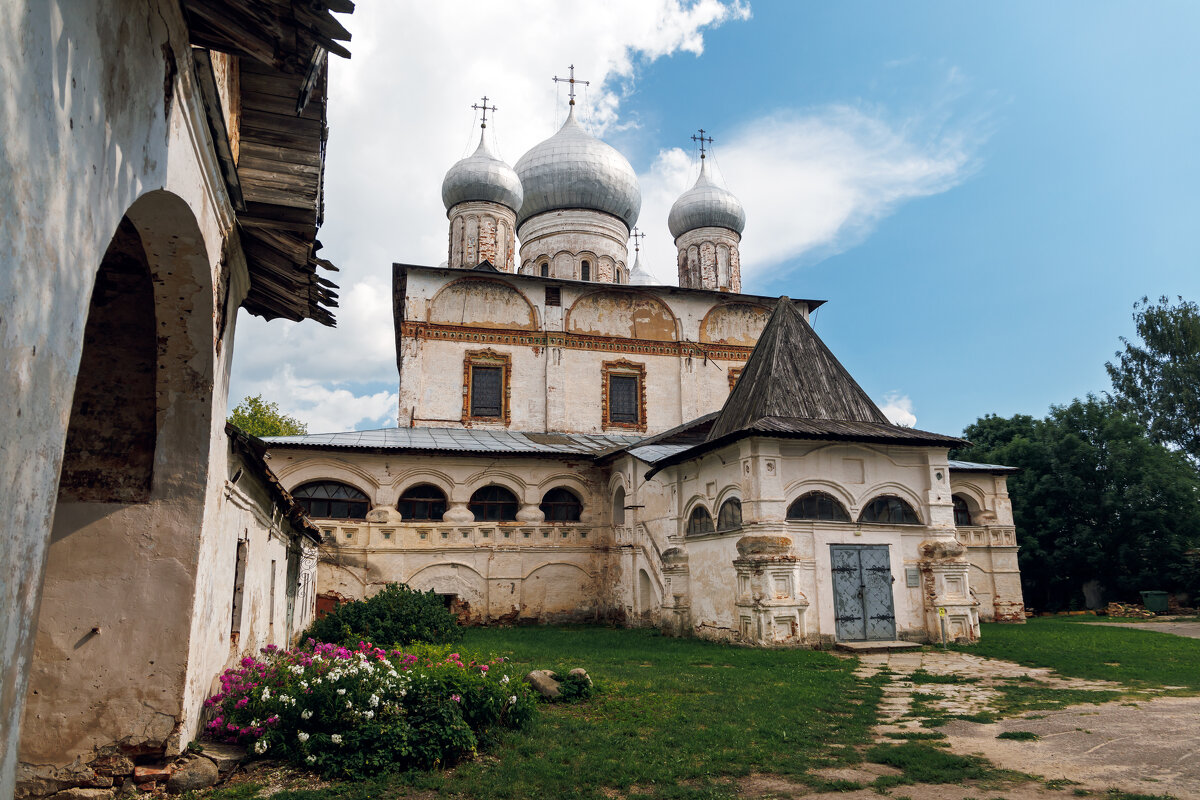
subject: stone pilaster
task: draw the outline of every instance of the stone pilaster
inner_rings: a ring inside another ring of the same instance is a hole
[[[733,230],[714,227],[703,227],[686,232],[676,239],[678,258],[679,282],[680,287],[725,291],[737,293],[741,291],[740,263],[740,235]]]
[[[803,644],[807,636],[805,614],[810,602],[799,590],[801,563],[792,550],[790,538],[785,536],[745,535],[736,543],[739,557],[732,562],[737,574],[736,606],[738,637],[743,643],[770,646]]]

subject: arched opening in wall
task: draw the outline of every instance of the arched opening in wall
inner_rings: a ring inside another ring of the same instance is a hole
[[[955,527],[971,526],[973,523],[970,508],[967,499],[961,494],[952,495]]]
[[[585,260],[581,262],[580,276],[582,281],[591,281],[591,266],[589,261]]]
[[[539,269],[541,277],[549,277],[550,269],[549,262],[541,262]]]
[[[920,520],[916,513],[909,503],[899,497],[887,495],[882,495],[872,500],[863,510],[858,521],[864,523],[889,524],[920,524]]]
[[[540,509],[543,513],[546,522],[577,522],[581,519],[582,504],[579,498],[571,491],[562,487],[556,487],[548,491],[544,496],[540,505]]]
[[[736,498],[730,498],[723,503],[719,510],[717,522],[717,531],[727,531],[734,530],[742,526],[742,509],[740,500]]]
[[[333,519],[364,520],[370,508],[370,502],[368,496],[351,485],[335,481],[315,481],[301,485],[292,491],[292,495],[311,518],[318,519]]]
[[[430,484],[419,484],[405,490],[398,501],[397,508],[403,520],[416,521],[441,521],[447,507],[447,501],[444,493],[437,487]]]
[[[714,532],[714,526],[712,516],[706,507],[702,505],[697,505],[692,511],[689,517],[686,532],[687,536],[699,535]]]
[[[640,615],[647,615],[653,610],[655,603],[655,595],[652,581],[645,569],[639,569],[638,588],[638,611]]]
[[[838,500],[828,493],[820,491],[811,491],[797,498],[789,507],[787,511],[787,520],[810,520],[844,522],[850,522],[850,515]]]
[[[625,526],[626,511],[625,507],[626,501],[626,494],[623,487],[618,486],[613,496],[612,521],[614,526]]]
[[[468,508],[474,516],[474,520],[478,522],[515,521],[519,505],[517,498],[512,492],[502,486],[494,485],[489,485],[476,490],[473,494],[468,504]]]
[[[138,732],[135,746],[146,755],[163,751],[197,707],[187,706],[183,690],[194,645],[192,619],[200,573],[211,451],[228,446],[213,430],[216,318],[210,261],[195,216],[182,198],[157,190],[140,197],[119,221],[94,274],[61,462],[59,490],[41,590],[40,609],[18,757],[21,763],[63,766]],[[221,609],[206,620],[217,638],[230,636],[229,611]],[[234,576],[230,568],[225,599],[232,604]],[[151,667],[130,670],[130,653]],[[234,535],[227,564],[234,564]]]

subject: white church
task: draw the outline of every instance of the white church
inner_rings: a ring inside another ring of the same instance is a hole
[[[565,125],[510,166],[492,155],[483,136],[475,153],[450,167],[441,189],[449,223],[448,261],[440,267],[394,264],[394,310],[400,409],[396,428],[268,439],[272,468],[323,531],[317,580],[319,606],[369,596],[393,581],[439,593],[466,623],[601,621],[657,626],[668,633],[763,646],[798,646],[905,641],[978,638],[980,620],[1024,620],[1015,531],[1006,486],[1007,467],[949,460],[957,438],[891,424],[811,328],[809,316],[823,301],[742,294],[739,248],[746,219],[740,201],[710,176],[702,145],[699,178],[675,203],[666,222],[678,250],[678,284],[661,286],[628,251],[642,201],[636,173],[622,154],[587,132],[576,118],[573,99]]]

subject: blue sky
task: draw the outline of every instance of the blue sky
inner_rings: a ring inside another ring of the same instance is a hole
[[[457,63],[436,48],[455,37],[453,18],[430,10],[417,20],[363,3],[346,24],[355,33],[353,61],[334,67],[324,253],[342,267],[343,304],[338,331],[242,319],[231,401],[260,390],[318,429],[391,425],[395,370],[385,289],[391,261],[444,261],[445,219],[438,197],[441,175],[470,145],[474,94],[497,97],[497,146],[509,163],[552,130],[556,109],[550,63],[570,59],[598,81],[588,88],[589,120],[639,170],[647,199],[641,222],[660,277],[672,277],[663,206],[695,177],[689,134],[702,125],[716,136],[715,155],[726,183],[747,205],[744,257],[747,291],[826,299],[814,327],[874,399],[909,402],[918,427],[954,434],[983,413],[1043,415],[1049,405],[1109,387],[1103,364],[1132,331],[1131,304],[1143,295],[1200,296],[1200,102],[1199,3],[1039,2],[1035,3],[751,2],[747,8],[661,1],[653,36],[639,27],[641,7],[596,9],[567,3],[556,20],[537,3],[514,6],[510,46]],[[431,78],[405,65],[374,31],[390,23],[401,25],[441,73]],[[571,25],[594,34],[595,54],[557,40],[541,63],[522,42]],[[349,350],[362,354],[361,369],[327,367]],[[845,201],[845,213],[819,225],[812,220]],[[443,153],[421,145],[453,138]],[[388,162],[379,177],[366,164]]]

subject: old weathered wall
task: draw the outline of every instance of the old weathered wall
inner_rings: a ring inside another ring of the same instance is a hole
[[[609,568],[611,510],[605,473],[584,460],[528,458],[506,460],[501,466],[494,458],[405,453],[383,454],[322,452],[295,448],[275,448],[271,454],[273,467],[289,490],[316,479],[347,482],[371,498],[370,520],[317,520],[325,535],[318,572],[318,592],[350,598],[367,597],[394,581],[456,597],[458,612],[469,621],[518,620],[590,620],[608,614],[613,604],[603,579]],[[509,488],[519,499],[518,522],[475,522],[466,506],[475,490],[493,483]],[[422,484],[437,486],[449,501],[445,520],[405,522],[394,508],[404,490]],[[583,503],[580,522],[545,522],[538,507],[547,491],[557,487],[569,488]]]
[[[223,374],[230,350],[213,331],[213,290],[231,220],[191,76],[191,50],[177,3],[135,0],[113,3],[37,1],[12,3],[0,32],[0,73],[5,101],[0,107],[0,186],[0,237],[6,244],[0,266],[0,403],[11,412],[0,426],[0,501],[6,510],[7,543],[0,560],[0,798],[13,792],[19,722],[26,693],[58,480],[96,271],[126,212],[159,264],[202,261],[206,275],[187,274],[188,291],[155,301],[173,344],[192,346],[194,355],[169,347],[165,355],[180,382],[155,401],[157,448],[150,504],[86,504],[66,506],[55,523],[55,543],[42,617],[52,622],[39,646],[39,673],[54,685],[68,686],[68,674],[79,673],[78,683],[53,704],[55,736],[74,749],[81,740],[64,727],[72,717],[94,730],[90,715],[110,714],[106,729],[117,730],[123,714],[145,715],[142,727],[128,726],[124,733],[172,729],[159,714],[173,712],[146,692],[182,684],[181,656],[154,642],[168,630],[186,630],[191,596],[185,599],[198,544],[144,538],[152,532],[195,531],[201,520],[192,511],[213,505],[217,492],[207,476],[208,449],[224,436],[216,428],[224,414]],[[84,706],[83,691],[109,688],[83,667],[115,654],[132,673],[129,645],[141,635],[135,662],[146,687],[110,706]],[[79,584],[91,580],[98,597],[126,605],[125,621],[104,605],[79,606]],[[28,746],[48,757],[48,739],[26,737]],[[180,583],[181,589],[156,592],[147,582]],[[107,567],[118,568],[124,579],[101,579]],[[55,603],[72,615],[48,612]]]
[[[626,264],[629,230],[624,221],[606,213],[580,209],[563,209],[542,213],[526,221],[519,229],[521,273],[540,275],[543,263],[548,267],[548,277],[571,280],[583,280],[582,267],[584,261],[589,263],[590,281],[605,283],[619,282],[629,274]]]
[[[526,431],[604,432],[602,391],[604,362],[626,361],[645,368],[646,432],[652,435],[721,408],[731,389],[731,377],[742,367],[764,325],[772,300],[703,292],[686,292],[663,287],[602,287],[574,282],[559,283],[513,276],[463,275],[461,271],[410,269],[405,282],[404,313],[397,344],[400,364],[400,425],[455,426],[464,422],[464,360],[469,352],[487,349],[511,358],[511,405],[508,423],[473,420],[470,425]]]
[[[952,492],[966,501],[972,524],[957,528],[957,540],[967,548],[967,558],[971,565],[971,588],[980,601],[980,619],[984,621],[1025,622],[1024,604],[1018,559],[1018,541],[1004,475],[956,471],[951,474]]]

